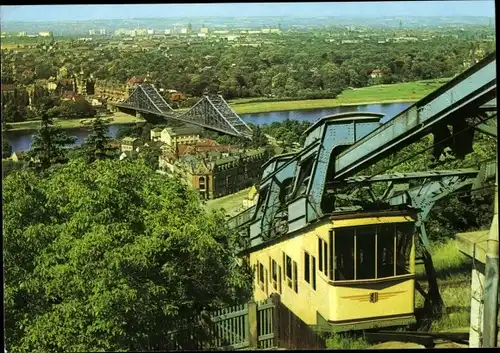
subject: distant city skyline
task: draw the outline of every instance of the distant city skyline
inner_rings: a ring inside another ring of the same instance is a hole
[[[472,1],[419,1],[385,2],[367,2],[277,3],[221,3],[199,4],[169,4],[115,5],[32,5],[0,6],[0,20],[10,22],[66,21],[148,18],[188,17],[249,17],[264,16],[325,17],[332,16],[355,17],[419,16],[435,16],[444,17],[467,16],[479,16],[494,17],[495,3],[490,0],[474,0]]]

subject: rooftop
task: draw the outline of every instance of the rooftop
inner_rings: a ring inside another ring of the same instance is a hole
[[[126,136],[128,137],[123,138],[122,142],[128,143],[132,143],[138,140],[138,138],[130,137]]]
[[[188,135],[198,134],[202,132],[202,128],[195,126],[186,126],[188,127],[184,127],[166,128],[166,129],[171,136],[175,136]]]
[[[143,83],[145,79],[141,76],[134,76],[128,80],[127,83],[127,84],[132,85],[139,84]]]
[[[228,152],[237,148],[234,146],[220,145],[216,145],[200,144],[198,143],[194,145],[187,145],[181,144],[177,146],[177,152],[180,157],[186,154],[209,153]]]

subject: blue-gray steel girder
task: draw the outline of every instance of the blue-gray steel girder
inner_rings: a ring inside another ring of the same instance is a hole
[[[411,188],[409,182],[424,179],[420,187],[421,193],[425,184],[433,180],[440,180],[448,176],[470,177],[475,178],[475,183],[478,182],[478,178],[481,173],[474,169],[462,169],[460,170],[449,170],[402,173],[396,173],[384,175],[380,175],[371,177],[367,176],[358,176],[348,178],[341,183],[328,184],[325,191],[329,194],[334,194],[336,200],[343,200],[358,201],[357,193],[361,190],[366,188],[372,195],[372,201],[377,202],[391,199],[394,195],[400,195]],[[382,195],[376,196],[371,190],[370,185],[379,182],[387,182],[388,184]],[[485,176],[480,181],[486,180],[486,177],[490,178],[489,174]],[[336,203],[335,210],[339,207]]]
[[[250,232],[252,237],[262,234],[267,235],[270,230],[275,215],[280,206],[279,197],[283,186],[282,183],[288,178],[293,178],[295,170],[296,164],[295,154],[284,154],[272,157],[269,161],[264,164],[264,170],[262,179],[259,188],[259,196],[258,205],[260,206],[255,209],[250,226],[251,230]],[[268,191],[264,194],[264,190]],[[264,197],[266,199],[260,199]]]
[[[443,177],[441,180],[433,180],[421,186],[413,188],[397,196],[393,196],[388,200],[390,205],[395,206],[404,205],[408,205],[419,210],[416,225],[421,231],[419,234],[423,244],[428,252],[430,250],[430,246],[425,229],[424,225],[429,213],[436,202],[452,193],[465,187],[473,185],[477,175],[477,171],[475,174],[451,175]]]
[[[293,178],[296,169],[297,161],[293,160],[291,163],[287,163],[285,167],[272,177],[263,187],[269,187],[268,197],[263,211],[261,231],[263,235],[266,235],[271,229],[277,212],[280,207],[283,206],[279,198],[280,194],[284,192],[283,188],[285,187],[282,183],[289,178]],[[285,158],[290,160],[290,157]]]
[[[455,78],[437,90],[413,105],[354,145],[342,152],[335,161],[336,179],[343,179],[356,173],[365,167],[373,164],[388,155],[408,145],[417,138],[428,134],[431,127],[453,117],[459,111],[463,109],[469,111],[474,107],[479,108],[496,97],[496,53],[494,53],[473,67]]]
[[[321,132],[320,139],[321,143],[317,148],[312,150],[310,154],[306,154],[301,157],[301,161],[305,161],[310,155],[314,155],[315,159],[305,193],[306,195],[306,210],[302,211],[306,213],[306,222],[310,222],[322,216],[323,216],[322,203],[326,180],[330,165],[332,154],[335,154],[338,147],[351,145],[361,139],[372,131],[378,128],[382,114],[374,113],[365,113],[357,112],[355,113],[345,113],[323,118],[310,128],[311,133],[317,131]],[[301,185],[298,185],[298,176],[302,170],[299,165],[296,174],[296,182],[294,186],[294,193],[297,194]],[[294,219],[298,215],[289,213],[289,219]]]

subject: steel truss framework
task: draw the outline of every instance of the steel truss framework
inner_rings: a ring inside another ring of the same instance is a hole
[[[159,93],[153,85],[149,84],[138,85],[126,101],[117,104],[118,107],[134,110],[140,113],[150,114],[168,119],[174,119],[186,123],[217,131],[226,134],[238,137],[251,138],[253,132],[249,127],[236,113],[220,95],[215,95],[205,96],[190,109],[187,112],[180,114],[172,109]]]
[[[429,285],[425,305],[430,313],[438,315],[442,312],[443,302],[439,292],[436,273],[432,260],[426,230],[424,225],[430,210],[436,202],[451,193],[467,187],[478,187],[494,174],[489,167],[479,171],[466,170],[458,171],[440,171],[360,177],[354,177],[361,171],[429,134],[434,134],[434,145],[442,145],[441,131],[451,125],[452,131],[447,131],[446,138],[450,137],[455,148],[455,154],[462,157],[472,152],[473,128],[496,138],[496,126],[493,120],[496,116],[496,53],[492,53],[479,63],[422,99],[381,126],[373,126],[378,120],[370,118],[367,113],[360,113],[351,121],[341,114],[323,118],[308,130],[304,148],[291,158],[283,158],[282,162],[268,165],[261,180],[257,205],[228,221],[242,235],[244,248],[241,253],[247,253],[273,238],[300,230],[324,216],[331,213],[377,209],[412,208],[418,211],[417,228],[422,249],[425,268]],[[293,181],[293,188],[288,192],[285,181],[290,177]],[[378,188],[382,182],[390,183],[387,187]],[[363,197],[362,193],[368,193],[368,197]],[[286,171],[295,162],[295,166]],[[279,198],[280,193],[286,196]]]

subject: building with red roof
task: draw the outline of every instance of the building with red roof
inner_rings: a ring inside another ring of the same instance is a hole
[[[144,83],[145,82],[145,78],[142,76],[134,76],[128,80],[127,83],[128,86],[133,86]]]

